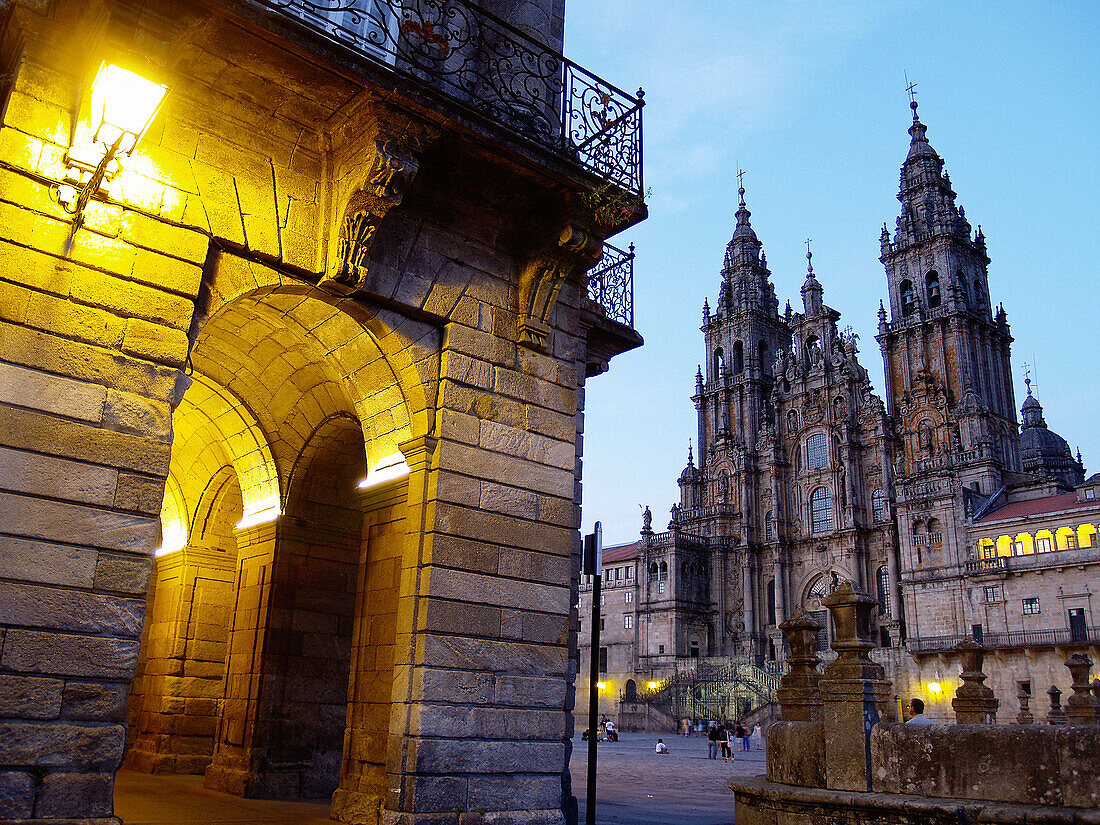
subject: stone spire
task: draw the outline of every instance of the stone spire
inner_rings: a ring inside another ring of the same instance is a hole
[[[811,317],[820,314],[822,307],[822,287],[815,277],[812,265],[812,253],[810,249],[810,239],[806,240],[807,275],[801,290],[806,316]]]

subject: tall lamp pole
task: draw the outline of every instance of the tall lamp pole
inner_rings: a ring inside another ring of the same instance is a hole
[[[598,686],[600,653],[601,577],[602,527],[600,522],[595,522],[594,532],[584,537],[583,572],[592,578],[592,615],[589,704],[588,772],[587,779],[586,812],[586,825],[595,825],[596,798],[596,784],[599,696]]]

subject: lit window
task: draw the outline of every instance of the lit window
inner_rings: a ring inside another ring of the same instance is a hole
[[[630,580],[634,578],[634,572],[633,567],[627,567],[625,570],[625,579]]]
[[[817,533],[827,532],[833,530],[833,515],[831,505],[831,499],[828,489],[824,487],[819,487],[811,494],[811,522],[812,532]]]
[[[633,620],[634,618],[632,614],[628,614],[624,616],[624,629],[633,629]]]
[[[1040,600],[1037,598],[1027,598],[1022,600],[1022,610],[1023,614],[1035,615],[1040,614]]]
[[[601,606],[605,605],[606,601],[606,596],[605,594],[601,594],[600,602]]]
[[[661,581],[658,585],[658,593],[662,595],[665,591],[665,583]]]
[[[1025,555],[1025,543],[1021,540],[1016,540],[1012,542],[1013,554],[1017,556]]]
[[[812,470],[824,468],[828,466],[828,451],[826,435],[818,433],[810,436],[807,440],[807,451],[808,467]]]
[[[1053,549],[1051,538],[1047,537],[1041,537],[1036,539],[1036,553],[1044,553],[1051,552]]]
[[[989,603],[999,602],[999,598],[998,587],[994,586],[986,586],[984,589],[985,601]]]
[[[633,595],[634,595],[632,591],[627,591],[624,597],[624,601],[628,604],[633,602]]]
[[[885,521],[885,494],[883,490],[879,489],[872,492],[872,515],[874,523],[879,523]]]

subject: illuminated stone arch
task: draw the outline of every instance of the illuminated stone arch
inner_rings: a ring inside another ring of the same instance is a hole
[[[1095,525],[1087,523],[1078,526],[1077,530],[1078,546],[1084,548],[1091,547],[1096,544],[1097,529]]]
[[[1056,549],[1060,550],[1073,549],[1077,547],[1077,534],[1073,527],[1065,526],[1058,529],[1056,533]]]
[[[1013,540],[1011,536],[1005,535],[1000,535],[996,541],[997,553],[998,556],[1009,556],[1013,554]]]

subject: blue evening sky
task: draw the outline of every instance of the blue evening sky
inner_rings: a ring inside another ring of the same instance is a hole
[[[812,238],[814,268],[826,300],[860,336],[861,359],[881,396],[883,368],[876,335],[878,301],[886,296],[878,239],[884,221],[893,233],[900,166],[908,148],[911,117],[903,74],[917,84],[918,110],[970,222],[987,236],[991,298],[1005,305],[1012,334],[1017,409],[1024,399],[1023,363],[1032,363],[1033,384],[1050,427],[1082,450],[1087,473],[1100,471],[1100,375],[1097,368],[1100,168],[1095,123],[1100,106],[1100,4],[1093,2],[747,2],[567,0],[565,52],[573,61],[627,90],[645,88],[645,185],[651,189],[649,220],[612,240],[619,246],[636,243],[635,319],[646,346],[612,360],[610,372],[588,381],[585,423],[583,531],[602,520],[606,545],[634,540],[640,527],[640,504],[652,506],[655,529],[664,529],[697,424],[692,401],[696,365],[702,361],[701,308],[705,296],[714,307],[724,248],[734,228],[738,167],[745,169],[746,200],[781,302],[800,310],[806,238]]]

